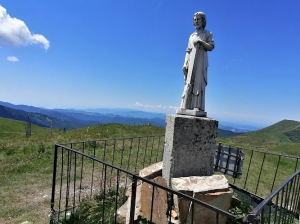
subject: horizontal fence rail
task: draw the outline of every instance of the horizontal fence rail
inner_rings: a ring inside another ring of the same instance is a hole
[[[182,197],[190,203],[191,211],[198,211],[197,206],[202,206],[216,213],[216,221],[225,216],[232,223],[243,222],[242,218],[213,207],[169,189],[142,178],[137,175],[140,170],[163,159],[164,135],[153,136],[113,139],[106,139],[60,144],[55,146],[55,154],[53,166],[53,177],[51,207],[53,223],[78,223],[82,210],[78,207],[85,208],[91,215],[93,210],[100,207],[101,213],[95,212],[99,217],[100,223],[118,223],[117,209],[127,201],[126,192],[131,191],[134,196],[135,187],[142,183],[149,183],[151,189],[161,189],[168,192],[168,198]],[[233,149],[229,147],[222,151],[219,144],[216,148],[216,161],[220,161],[220,154],[227,155],[229,162],[230,152],[234,152],[233,159],[237,161],[234,166],[234,172],[227,167],[223,169],[215,166],[215,171],[224,173],[235,191],[244,193],[251,201],[252,208],[256,208],[264,199],[270,197],[270,193],[277,189],[286,181],[286,177],[300,169],[299,157],[245,149]],[[288,201],[279,198],[277,203],[276,198],[267,203],[267,207],[263,207],[262,211],[249,216],[249,221],[253,216],[257,222],[266,223],[281,223],[279,222],[264,222],[268,216],[276,217],[279,213],[273,213],[277,205],[277,211],[282,211],[280,203],[288,208],[293,207],[297,198],[285,196],[292,192],[299,192],[299,185],[292,179],[285,183],[290,188],[284,188],[283,198],[287,197]],[[173,207],[172,202],[168,209],[169,215]],[[297,212],[295,209],[291,216],[295,216]],[[87,204],[90,199],[94,204]],[[293,200],[293,205],[287,205]],[[193,214],[188,219],[194,219]],[[166,217],[171,220],[171,216]]]

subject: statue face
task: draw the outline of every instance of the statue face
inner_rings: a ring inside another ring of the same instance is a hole
[[[202,24],[202,19],[200,15],[196,15],[195,17],[194,15],[193,22],[193,23],[196,29],[199,29],[203,27]]]

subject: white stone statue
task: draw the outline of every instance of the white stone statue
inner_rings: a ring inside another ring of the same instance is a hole
[[[177,110],[177,114],[184,114],[198,116],[206,116],[205,107],[205,88],[207,84],[207,76],[208,60],[207,51],[212,51],[214,48],[214,41],[212,33],[205,29],[206,23],[206,18],[204,12],[196,12],[193,17],[193,23],[196,29],[195,33],[192,33],[189,39],[184,62],[183,69],[185,84],[184,90],[182,96],[182,100],[181,104],[180,109]]]

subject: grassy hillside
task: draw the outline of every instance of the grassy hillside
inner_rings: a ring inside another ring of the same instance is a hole
[[[300,143],[300,122],[296,121],[288,120],[283,120],[263,129],[257,131],[239,135],[229,138],[226,140],[234,144],[240,144],[245,146],[266,147],[271,148],[269,147],[273,145],[295,143]]]
[[[253,132],[243,134],[236,136],[225,138],[221,137],[216,140],[221,143],[222,141],[223,145],[228,145],[248,149],[266,150],[267,151],[277,153],[290,155],[300,157],[300,122],[296,121],[288,120],[284,120],[270,126],[260,130]]]
[[[240,135],[242,133],[237,133],[227,130],[218,129],[218,134],[216,135],[220,138],[228,138]]]
[[[58,117],[63,117],[63,119],[43,114],[31,112],[27,112],[3,106],[0,105],[0,117],[3,118],[11,119],[16,120],[27,122],[29,115],[30,122],[33,124],[43,127],[54,127],[62,129],[64,128],[69,129],[71,129],[85,126],[86,125],[98,123],[95,121],[81,121],[74,118],[73,118],[66,120],[67,116],[61,116],[61,115]]]
[[[49,216],[51,188],[52,180],[53,152],[55,143],[63,143],[108,138],[116,138],[142,136],[165,134],[164,128],[150,125],[133,125],[111,124],[97,125],[71,130],[64,132],[58,129],[53,129],[51,133],[49,128],[41,128],[32,124],[32,136],[26,139],[25,130],[26,122],[0,118],[0,214],[0,223],[21,223],[25,221],[30,221],[30,223],[49,223],[48,214]],[[293,132],[298,130],[299,122],[291,121],[283,121],[269,127],[256,132],[241,135],[223,140],[236,144],[248,144],[248,148],[254,149],[254,143],[259,147],[261,142],[265,143],[262,147],[281,153],[284,147],[284,152],[297,156],[299,156],[300,143],[293,143],[285,133]]]
[[[3,134],[14,134],[25,135],[25,129],[27,122],[10,119],[0,117],[0,135]],[[32,134],[37,133],[45,133],[49,130],[46,128],[40,127],[36,125],[32,124],[31,126]]]
[[[140,136],[164,134],[164,128],[153,126],[152,125],[134,126],[118,124],[113,124],[97,125],[63,132],[58,129],[53,129],[52,135],[49,128],[44,128],[32,125],[32,136],[28,138],[25,135],[25,128],[26,122],[24,122],[8,119],[0,118],[0,209],[0,223],[21,223],[25,221],[30,221],[30,223],[49,223],[48,214],[49,216],[51,188],[52,181],[53,153],[55,143],[73,142],[75,141],[96,139]]]

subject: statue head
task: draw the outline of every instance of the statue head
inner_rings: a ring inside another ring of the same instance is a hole
[[[206,17],[204,13],[202,12],[196,12],[193,17],[193,23],[196,28],[196,29],[203,28],[203,30],[206,26]]]

